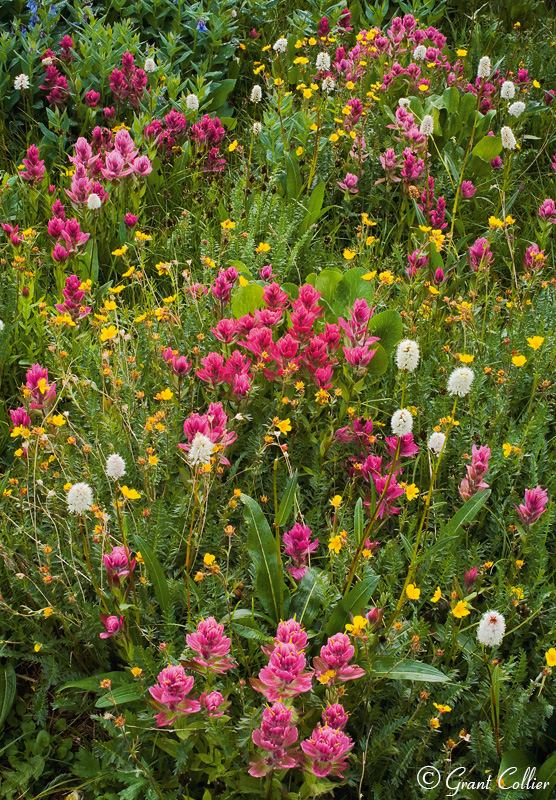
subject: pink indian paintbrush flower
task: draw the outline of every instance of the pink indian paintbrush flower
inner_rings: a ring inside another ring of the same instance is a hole
[[[221,465],[228,466],[230,462],[223,454],[223,450],[237,440],[237,434],[233,431],[228,431],[226,427],[229,418],[224,411],[221,403],[211,403],[205,415],[194,413],[183,422],[184,434],[188,440],[187,444],[178,443],[178,447],[186,452],[190,451],[195,436],[199,433],[206,437],[217,446]]]
[[[227,657],[231,646],[231,639],[224,635],[224,625],[218,623],[212,616],[199,622],[196,632],[185,636],[187,645],[198,655],[192,659],[197,666],[216,674],[223,673],[235,667],[237,662]]]
[[[49,386],[48,379],[48,369],[40,366],[39,364],[33,364],[26,374],[25,396],[30,398],[30,408],[37,410],[48,408],[53,404],[56,397],[56,382]]]
[[[321,682],[327,684],[338,682],[344,682],[362,677],[366,671],[357,665],[352,665],[348,663],[354,656],[355,650],[348,635],[343,633],[338,633],[328,639],[327,643],[321,648],[319,656],[314,658],[313,663],[317,679]]]
[[[358,177],[351,173],[347,173],[343,181],[338,181],[338,186],[348,193],[353,194],[359,193],[358,192],[357,186],[358,182]]]
[[[335,703],[326,707],[323,712],[322,717],[324,725],[336,730],[344,730],[348,720],[348,715],[343,707],[340,703]]]
[[[55,306],[57,310],[60,314],[68,314],[76,323],[88,315],[91,311],[93,307],[83,306],[82,302],[85,296],[85,291],[80,288],[81,282],[77,275],[71,275],[66,278],[66,283],[62,292],[64,299],[64,303],[60,303]]]
[[[516,507],[518,515],[523,524],[528,528],[541,517],[546,510],[546,506],[548,502],[548,495],[546,490],[539,485],[535,488],[525,490],[525,495],[524,502]]]
[[[124,617],[122,616],[109,615],[101,614],[101,620],[106,630],[100,633],[99,635],[101,639],[107,639],[121,632],[124,624]]]
[[[491,453],[489,446],[478,447],[475,445],[472,446],[472,463],[466,466],[467,474],[462,480],[459,487],[459,493],[463,500],[468,500],[479,491],[488,488],[488,484],[483,480],[488,470],[488,464]]]
[[[285,546],[285,552],[292,558],[294,562],[293,566],[289,566],[288,569],[295,580],[300,580],[306,573],[306,566],[307,557],[318,547],[319,539],[311,541],[312,529],[307,526],[296,523],[289,531],[283,534],[283,542]]]
[[[230,703],[226,701],[222,694],[218,691],[213,691],[207,694],[203,692],[199,697],[200,706],[205,709],[209,717],[217,718],[223,716]]]
[[[540,218],[556,225],[556,205],[554,200],[550,199],[545,199],[539,208],[538,213]]]
[[[31,425],[31,418],[24,406],[22,406],[14,410],[10,410],[10,413],[12,424],[15,427],[30,429]]]
[[[343,771],[347,765],[347,755],[354,745],[354,741],[341,730],[332,728],[327,726],[323,727],[319,726],[313,730],[311,737],[301,742],[301,749],[309,760],[308,766],[317,777],[325,777],[329,775],[337,777],[343,777]]]
[[[26,170],[19,173],[21,177],[25,180],[36,184],[41,183],[45,174],[45,161],[39,159],[39,152],[37,146],[33,144],[27,149],[27,157],[22,159],[22,162],[26,168]]]
[[[262,693],[271,703],[282,699],[292,698],[311,689],[312,672],[303,672],[306,665],[306,658],[303,652],[298,650],[295,644],[289,643],[277,642],[269,660],[269,664],[261,670],[257,679],[251,678],[250,682],[255,690]]]
[[[265,755],[258,760],[250,763],[249,774],[255,777],[262,777],[274,770],[290,769],[298,765],[296,753],[292,748],[298,737],[298,730],[292,723],[292,709],[287,707],[281,702],[275,702],[273,705],[264,709],[260,728],[253,730],[252,738],[255,745],[265,751]]]
[[[196,712],[201,709],[200,701],[187,697],[194,685],[194,678],[186,674],[184,668],[180,665],[165,668],[158,674],[158,684],[149,688],[149,692],[160,710],[156,717],[158,727],[170,725],[178,718],[179,714],[187,714]]]
[[[107,572],[108,580],[109,585],[116,586],[120,585],[120,579],[129,575],[134,571],[136,564],[136,558],[131,559],[129,551],[123,546],[114,546],[110,554],[106,553],[103,558],[104,566]]]
[[[279,642],[293,644],[300,652],[304,649],[307,643],[307,634],[296,620],[292,618],[285,621],[281,621],[278,626],[276,635],[272,646],[262,646],[261,649],[267,655],[271,655],[276,646]]]

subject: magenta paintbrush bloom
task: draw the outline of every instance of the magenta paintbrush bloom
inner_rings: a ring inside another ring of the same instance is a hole
[[[249,679],[255,690],[260,692],[271,702],[294,697],[311,689],[312,672],[303,672],[306,665],[305,655],[292,643],[277,642],[275,648],[270,657],[269,664],[260,671],[258,679]]]
[[[236,666],[236,661],[227,657],[231,646],[231,638],[224,636],[224,626],[216,621],[212,616],[205,620],[201,620],[195,633],[186,635],[187,645],[198,654],[192,661],[212,673],[223,673]]]
[[[123,629],[124,620],[124,616],[110,616],[101,614],[101,620],[106,629],[106,630],[100,633],[100,638],[105,639],[109,638],[118,633]]]
[[[150,694],[162,711],[156,716],[158,728],[172,724],[178,717],[180,713],[193,713],[200,710],[201,706],[199,701],[187,697],[194,685],[194,678],[186,674],[183,667],[179,665],[165,668],[158,674],[158,685],[149,688]]]
[[[524,502],[515,508],[523,524],[528,527],[538,520],[545,511],[548,500],[548,495],[546,490],[539,485],[535,488],[526,490],[525,495]]]
[[[342,730],[329,727],[324,727],[319,726],[314,729],[310,738],[301,742],[301,749],[310,760],[309,765],[316,777],[324,777],[329,775],[343,777],[343,771],[347,765],[347,756],[355,743]]]
[[[25,180],[37,184],[41,182],[44,176],[45,172],[44,160],[40,160],[38,148],[33,144],[27,149],[27,157],[21,160],[26,168],[25,171],[20,172],[20,176]]]
[[[104,565],[107,571],[109,584],[114,585],[119,585],[120,578],[127,577],[135,569],[136,559],[130,559],[130,554],[124,546],[115,546],[110,554],[105,554],[103,559]]]
[[[286,707],[280,702],[276,702],[270,707],[264,709],[260,728],[252,731],[252,738],[255,745],[268,753],[264,757],[255,762],[251,762],[249,772],[253,777],[262,777],[272,770],[277,769],[289,769],[299,764],[294,751],[290,749],[297,740],[298,736],[297,728],[292,724],[292,709]]]
[[[82,305],[82,301],[85,296],[85,291],[80,289],[81,282],[77,275],[71,275],[66,278],[66,285],[62,292],[64,299],[64,303],[56,304],[56,308],[60,314],[68,314],[76,322],[85,317],[91,312],[92,308]]]
[[[31,398],[30,409],[40,410],[50,407],[54,402],[56,395],[56,383],[48,385],[48,369],[42,367],[38,364],[33,364],[31,369],[27,370],[25,392],[27,397]]]
[[[462,499],[467,500],[481,490],[488,488],[488,484],[483,480],[487,472],[489,459],[491,454],[490,448],[487,446],[477,448],[475,444],[472,447],[472,463],[466,466],[467,474],[462,480],[459,487],[459,492]]]
[[[348,663],[354,655],[355,651],[348,635],[343,633],[338,633],[328,639],[327,644],[322,647],[319,656],[314,658],[313,664],[317,678],[324,683],[343,682],[361,677],[365,674],[365,670],[356,665],[352,665]]]
[[[319,540],[311,541],[312,531],[309,527],[296,523],[288,532],[284,533],[283,538],[286,554],[292,557],[295,565],[287,567],[294,579],[299,580],[303,577],[306,571],[306,565],[307,558],[318,546]]]

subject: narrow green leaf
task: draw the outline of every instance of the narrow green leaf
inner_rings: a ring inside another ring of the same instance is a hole
[[[297,488],[298,476],[298,472],[296,469],[291,478],[289,478],[283,495],[279,507],[276,519],[276,523],[279,527],[287,522],[294,504],[295,494]]]
[[[164,571],[151,546],[141,537],[137,535],[134,538],[137,549],[140,551],[145,565],[147,574],[152,583],[155,595],[162,611],[168,613],[171,609],[171,601],[169,588]]]
[[[57,691],[63,691],[72,688],[81,689],[84,691],[94,691],[99,689],[101,681],[107,679],[111,680],[113,685],[118,684],[127,683],[132,680],[130,674],[124,671],[115,671],[96,674],[87,678],[66,683],[57,689]]]
[[[292,598],[290,609],[290,614],[295,616],[296,620],[309,628],[317,616],[321,608],[324,601],[324,588],[317,572],[313,568],[308,568],[305,574],[299,583],[296,591]]]
[[[16,677],[14,668],[11,662],[7,662],[4,666],[0,667],[0,726],[1,728],[10,711],[15,700],[16,688]]]
[[[354,528],[355,540],[358,545],[362,543],[364,529],[363,512],[362,498],[359,498],[355,506],[354,513]]]
[[[463,525],[472,521],[485,503],[491,493],[490,489],[484,489],[473,496],[460,508],[452,518],[441,530],[441,536],[453,535],[459,532]]]
[[[134,684],[122,686],[113,690],[109,693],[99,698],[94,706],[97,708],[102,708],[113,707],[114,702],[118,705],[122,705],[130,702],[134,702],[141,700],[142,696],[138,690],[137,686]]]
[[[431,682],[445,682],[449,680],[445,674],[428,664],[410,660],[405,660],[401,661],[395,657],[379,657],[372,660],[372,666],[373,675],[381,677],[388,677],[392,679]]]
[[[354,615],[359,614],[366,606],[372,593],[376,588],[380,580],[380,576],[376,575],[372,575],[369,577],[365,578],[355,586],[342,598],[337,603],[325,628],[325,633],[329,636],[344,630],[345,624],[350,620],[350,612]]]
[[[242,494],[241,499],[244,505],[244,518],[248,526],[247,547],[248,552],[255,568],[255,579],[257,596],[264,609],[277,625],[281,617],[281,607],[280,596],[283,591],[283,574],[282,563],[276,548],[276,542],[269,525],[258,503],[249,496]]]

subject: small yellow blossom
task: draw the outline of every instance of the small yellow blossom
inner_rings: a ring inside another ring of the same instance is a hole
[[[358,637],[363,631],[367,625],[368,621],[365,617],[359,616],[355,616],[352,623],[345,625],[345,631],[351,633],[354,637]]]
[[[440,600],[442,595],[440,587],[437,587],[437,588],[432,597],[431,596],[431,601],[432,603],[436,603]]]
[[[136,500],[141,498],[141,496],[135,489],[131,489],[124,485],[120,487],[120,488],[123,495],[128,499],[132,500]]]
[[[407,597],[411,600],[418,600],[422,591],[412,583],[407,586],[406,591]]]
[[[352,250],[348,248],[344,248],[343,255],[346,260],[352,260],[356,255],[356,251]]]
[[[538,336],[539,335],[536,336],[527,338],[528,345],[535,351],[542,345],[544,341],[544,337]]]
[[[512,357],[512,363],[518,368],[523,366],[527,361],[526,357],[523,355],[517,355]]]
[[[122,256],[126,253],[127,249],[127,245],[124,245],[120,248],[119,248],[112,252],[112,255],[117,256]]]
[[[453,609],[452,612],[454,616],[459,619],[470,614],[470,612],[467,608],[467,601],[459,601]]]
[[[548,666],[552,667],[556,666],[556,648],[550,648],[545,654],[546,661]]]
[[[158,400],[167,401],[171,400],[173,397],[173,392],[168,388],[167,388],[162,391],[157,393],[156,395],[156,399]]]
[[[107,328],[101,329],[100,337],[100,341],[103,342],[116,337],[118,334],[118,329],[113,325],[111,325]]]
[[[292,425],[291,427],[290,419],[288,418],[284,420],[279,420],[278,418],[274,418],[274,423],[276,427],[281,433],[285,435],[292,430]]]
[[[468,364],[473,362],[475,357],[474,355],[464,354],[458,354],[458,358],[461,363]]]
[[[340,505],[342,501],[342,496],[340,495],[335,495],[330,501],[331,505],[335,508],[337,509]]]
[[[231,152],[235,151],[238,145],[238,144],[237,140],[234,140],[228,147],[228,151]]]
[[[255,252],[259,254],[268,252],[271,248],[270,244],[263,242],[259,242],[259,244],[255,250]]]
[[[406,486],[405,489],[406,496],[409,501],[411,501],[416,498],[419,494],[419,489],[416,485],[412,483],[412,484]]]
[[[342,538],[339,535],[329,538],[328,549],[338,554],[342,548],[343,542]]]
[[[203,561],[205,565],[210,567],[211,566],[215,563],[216,558],[213,554],[209,553],[205,553],[204,558],[203,556]]]
[[[140,231],[136,231],[135,236],[136,241],[144,242],[152,240],[153,237]]]

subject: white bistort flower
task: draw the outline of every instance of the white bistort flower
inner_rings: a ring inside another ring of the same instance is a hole
[[[431,136],[433,133],[434,125],[434,121],[432,115],[425,115],[421,122],[420,129],[420,133],[426,136]]]
[[[329,53],[322,52],[317,55],[316,62],[316,66],[317,70],[327,72],[330,68],[330,64],[331,62]]]
[[[259,122],[254,122],[253,125],[253,133],[255,136],[259,136],[262,131],[262,124]]]
[[[426,55],[427,49],[424,45],[418,45],[413,51],[413,56],[416,61],[423,61]]]
[[[250,101],[255,103],[259,103],[262,98],[262,90],[261,85],[255,84],[252,88],[250,95]]]
[[[500,133],[502,141],[503,147],[508,150],[514,150],[516,146],[517,142],[512,130],[507,126],[503,126]]]
[[[434,431],[431,435],[428,440],[428,448],[438,457],[442,451],[447,436],[443,433]]]
[[[400,437],[412,432],[413,420],[410,410],[404,408],[396,411],[393,415],[391,421],[391,427],[394,434]]]
[[[478,70],[478,74],[477,72],[479,78],[485,79],[489,77],[491,72],[491,62],[489,56],[484,56],[479,60]]]
[[[198,110],[199,106],[199,102],[198,97],[194,94],[189,94],[186,98],[186,105],[187,109],[192,110]]]
[[[87,200],[87,206],[89,210],[97,210],[101,208],[102,203],[99,195],[95,193],[91,193]]]
[[[396,356],[396,362],[399,369],[409,372],[413,372],[418,365],[420,356],[418,343],[409,339],[404,339],[398,344]]]
[[[0,334],[3,331],[5,326],[3,320],[0,319]]]
[[[471,385],[474,379],[474,373],[469,367],[461,367],[454,370],[450,376],[448,382],[448,390],[449,394],[461,397],[466,396],[470,391]]]
[[[526,105],[523,101],[516,101],[510,105],[508,109],[508,113],[514,117],[518,117],[525,111]]]
[[[500,91],[501,98],[506,100],[513,99],[515,95],[515,84],[511,81],[504,81],[501,87],[501,93]]]
[[[91,488],[88,484],[81,482],[71,486],[67,495],[67,503],[69,512],[76,514],[83,514],[91,509],[93,502],[93,493]]]
[[[335,80],[330,76],[328,76],[324,78],[322,82],[322,86],[323,90],[329,93],[333,91],[335,87]]]
[[[144,66],[144,71],[147,73],[151,73],[155,71],[156,71],[156,63],[154,59],[155,58],[150,57],[146,59]]]
[[[25,90],[29,88],[30,84],[29,77],[25,74],[21,72],[14,80],[14,88],[17,90]]]
[[[503,638],[505,631],[505,620],[502,614],[495,610],[490,610],[484,614],[478,626],[477,635],[478,641],[485,646],[496,646],[500,644]]]
[[[115,481],[122,478],[126,472],[124,459],[119,454],[115,453],[110,455],[106,463],[106,476]]]
[[[187,460],[191,466],[203,465],[210,463],[211,455],[215,444],[205,435],[197,431],[194,438],[187,456]]]
[[[277,53],[282,53],[286,52],[287,48],[287,40],[285,37],[281,37],[274,43],[273,47],[274,51],[279,52]]]
[[[409,107],[410,103],[410,99],[408,98],[400,98],[398,101],[398,106],[402,108],[406,109]]]

